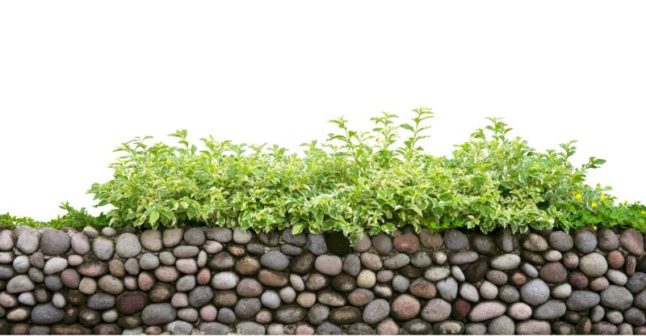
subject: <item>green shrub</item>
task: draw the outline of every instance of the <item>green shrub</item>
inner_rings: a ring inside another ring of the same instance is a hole
[[[586,171],[599,167],[604,161],[593,157],[584,165],[575,168],[569,161],[575,150],[574,142],[563,144],[559,150],[536,151],[520,138],[507,136],[511,129],[503,122],[492,118],[489,125],[474,132],[468,141],[458,146],[451,157],[434,156],[424,152],[419,141],[428,137],[428,120],[434,115],[429,108],[415,109],[411,122],[396,124],[396,115],[386,113],[372,119],[375,126],[371,131],[358,131],[348,128],[346,119],[331,120],[337,128],[322,145],[314,141],[303,145],[303,153],[299,155],[277,146],[237,144],[227,141],[217,141],[212,137],[201,139],[200,145],[188,142],[186,130],[171,134],[177,144],[151,143],[150,137],[137,138],[116,149],[124,154],[110,166],[114,169],[114,179],[102,184],[94,184],[90,190],[100,206],[112,205],[106,215],[110,225],[143,227],[176,226],[184,224],[237,227],[262,231],[292,227],[295,232],[340,231],[353,239],[361,232],[391,232],[398,227],[411,225],[417,229],[478,228],[483,232],[509,227],[515,232],[523,232],[528,229],[575,228],[587,225],[630,226],[646,231],[646,207],[638,203],[621,205],[600,186],[592,187],[585,184]]]

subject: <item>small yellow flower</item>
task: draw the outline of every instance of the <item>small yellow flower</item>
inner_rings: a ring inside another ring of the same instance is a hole
[[[582,199],[582,195],[581,193],[577,193],[576,192],[575,197],[577,200],[581,200]]]
[[[592,208],[597,208],[597,203],[593,201],[591,204]]]
[[[606,198],[606,197],[605,193],[601,192],[600,194],[600,198],[603,202]]]

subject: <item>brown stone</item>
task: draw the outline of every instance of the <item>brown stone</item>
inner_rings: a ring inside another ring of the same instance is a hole
[[[86,328],[78,324],[66,325],[58,324],[60,325],[53,325],[50,330],[52,334],[69,335],[76,335],[91,334],[91,329]]]
[[[108,272],[108,264],[98,261],[90,261],[82,264],[77,268],[78,272],[82,275],[88,277],[94,277],[94,278],[102,276]]]
[[[197,273],[196,277],[196,281],[198,285],[208,285],[211,280],[211,274],[209,269],[207,268],[203,268]]]
[[[120,334],[122,333],[122,329],[116,324],[107,324],[103,323],[105,324],[99,324],[95,326],[92,330],[93,335],[94,334],[107,335],[113,335]]]
[[[634,229],[628,229],[623,231],[620,237],[620,243],[623,248],[631,254],[636,256],[640,256],[644,254],[644,240],[642,234],[638,231]]]
[[[245,254],[245,250],[244,246],[238,245],[227,245],[227,250],[232,256],[236,257],[240,257],[244,255]]]
[[[153,287],[156,282],[155,278],[154,277],[151,273],[147,272],[141,272],[139,275],[137,280],[139,288],[140,289],[144,291],[149,291]]]
[[[264,285],[270,287],[282,287],[286,286],[288,282],[288,278],[285,274],[280,272],[263,269],[259,272],[258,277],[259,281]]]
[[[637,261],[636,257],[632,255],[628,255],[626,259],[625,266],[625,273],[629,276],[635,275],[634,274],[636,270],[637,262]]]
[[[359,289],[356,289],[348,295],[348,300],[352,305],[357,306],[363,306],[367,304],[373,300],[374,298],[374,294],[372,291],[365,289],[361,288],[357,288]]]
[[[245,256],[237,261],[235,264],[235,269],[238,274],[248,276],[252,276],[258,273],[261,267],[260,262],[256,258],[249,256]]]
[[[407,265],[399,269],[399,273],[404,276],[410,279],[420,278],[423,274],[423,270],[412,265]]]
[[[520,255],[523,260],[535,265],[541,266],[545,264],[545,260],[541,254],[535,252],[531,252],[526,250],[521,250]]]
[[[419,301],[412,296],[407,294],[404,294],[397,297],[392,301],[391,308],[391,315],[399,320],[408,320],[416,317],[419,313],[421,307]]]
[[[121,278],[125,276],[125,269],[124,264],[121,260],[113,259],[109,261],[109,273],[118,278]]]
[[[407,233],[396,237],[393,240],[393,245],[396,250],[403,253],[412,254],[418,251],[420,242],[416,234],[411,233]]]
[[[472,283],[476,283],[482,281],[489,269],[487,261],[482,259],[480,259],[473,263],[468,265],[465,269],[465,276],[467,281]]]
[[[557,262],[552,262],[545,265],[539,270],[539,274],[540,278],[549,283],[559,283],[564,282],[567,278],[567,272],[565,268],[561,263]]]
[[[148,302],[148,298],[146,294],[142,292],[132,291],[134,292],[125,292],[118,296],[116,300],[116,309],[121,313],[127,315],[133,314],[140,311],[146,306]]]
[[[213,302],[213,304],[217,307],[234,307],[238,300],[237,294],[233,291],[229,290],[224,290],[222,291],[215,291]]]
[[[175,292],[175,287],[169,284],[161,283],[156,283],[150,291],[149,296],[151,302],[156,303],[162,302],[169,301],[172,296]]]
[[[583,273],[579,272],[571,272],[569,276],[569,281],[573,288],[576,289],[584,289],[588,287],[589,281],[588,279]]]
[[[625,259],[623,255],[620,251],[615,250],[608,253],[607,258],[608,263],[609,267],[615,269],[620,269],[623,265],[624,267]]]
[[[564,265],[567,269],[572,270],[577,269],[579,265],[579,258],[577,254],[571,251],[563,253],[562,261]]]
[[[466,320],[471,308],[471,306],[469,302],[461,298],[457,298],[453,304],[451,314],[452,318],[456,320],[464,322]]]
[[[527,277],[521,272],[519,271],[517,271],[513,273],[510,279],[512,284],[516,286],[520,286],[524,285],[527,281]]]
[[[427,229],[423,229],[420,234],[420,239],[423,246],[431,249],[435,249],[440,248],[443,244],[443,239],[441,234],[436,232],[431,232]]]
[[[319,273],[313,273],[308,276],[308,277],[305,283],[307,289],[313,291],[317,291],[324,288],[328,286],[329,282],[329,279],[325,276]]]
[[[355,323],[361,321],[361,312],[358,308],[350,306],[344,306],[346,307],[335,308],[331,310],[329,315],[328,320],[335,324],[340,325]]]
[[[411,283],[409,289],[410,293],[415,296],[425,299],[429,299],[434,298],[437,294],[437,289],[433,283],[423,278],[418,278]]]

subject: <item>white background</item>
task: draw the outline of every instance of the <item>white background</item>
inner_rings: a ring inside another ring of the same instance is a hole
[[[590,175],[589,182],[613,186],[620,199],[646,202],[645,167],[646,54],[646,1],[541,1],[353,2],[328,0],[319,2],[291,1],[174,2],[158,1],[1,1],[0,10],[0,210],[47,220],[59,213],[58,204],[67,199],[77,206],[93,206],[91,195],[84,194],[92,183],[109,179],[113,148],[137,135],[161,136],[185,127],[195,139],[213,133],[217,138],[254,143],[271,142],[293,148],[314,138],[322,140],[332,128],[325,121],[344,114],[358,128],[368,126],[368,118],[384,111],[403,114],[420,105],[432,107],[436,114],[427,148],[434,154],[448,154],[489,116],[501,116],[535,148],[549,148],[571,139],[579,139],[578,164],[592,155],[608,159],[606,166]]]

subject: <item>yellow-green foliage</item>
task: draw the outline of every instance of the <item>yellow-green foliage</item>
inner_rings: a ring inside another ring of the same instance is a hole
[[[507,136],[511,128],[493,117],[485,128],[476,130],[467,142],[457,146],[451,157],[434,156],[424,152],[418,141],[427,137],[428,121],[433,115],[430,109],[419,108],[408,123],[396,123],[397,116],[387,113],[372,119],[375,126],[371,131],[362,132],[350,129],[343,118],[332,120],[338,129],[322,145],[314,141],[303,145],[303,154],[288,153],[285,148],[238,144],[206,137],[199,145],[188,142],[186,130],[171,134],[177,144],[152,143],[149,137],[137,138],[117,148],[123,155],[111,166],[114,170],[114,179],[102,184],[94,184],[90,190],[100,206],[109,205],[114,207],[106,214],[110,225],[146,227],[177,226],[185,223],[245,228],[261,231],[291,227],[296,233],[305,230],[311,232],[340,231],[352,238],[364,231],[371,233],[388,232],[405,225],[436,230],[450,228],[478,228],[484,232],[507,227],[518,233],[528,229],[573,228],[589,225],[628,226],[646,230],[646,208],[640,204],[617,204],[615,198],[605,193],[606,189],[585,185],[586,171],[599,167],[604,161],[593,157],[584,165],[575,168],[568,160],[576,152],[573,142],[563,144],[559,150],[536,151],[520,138]]]

